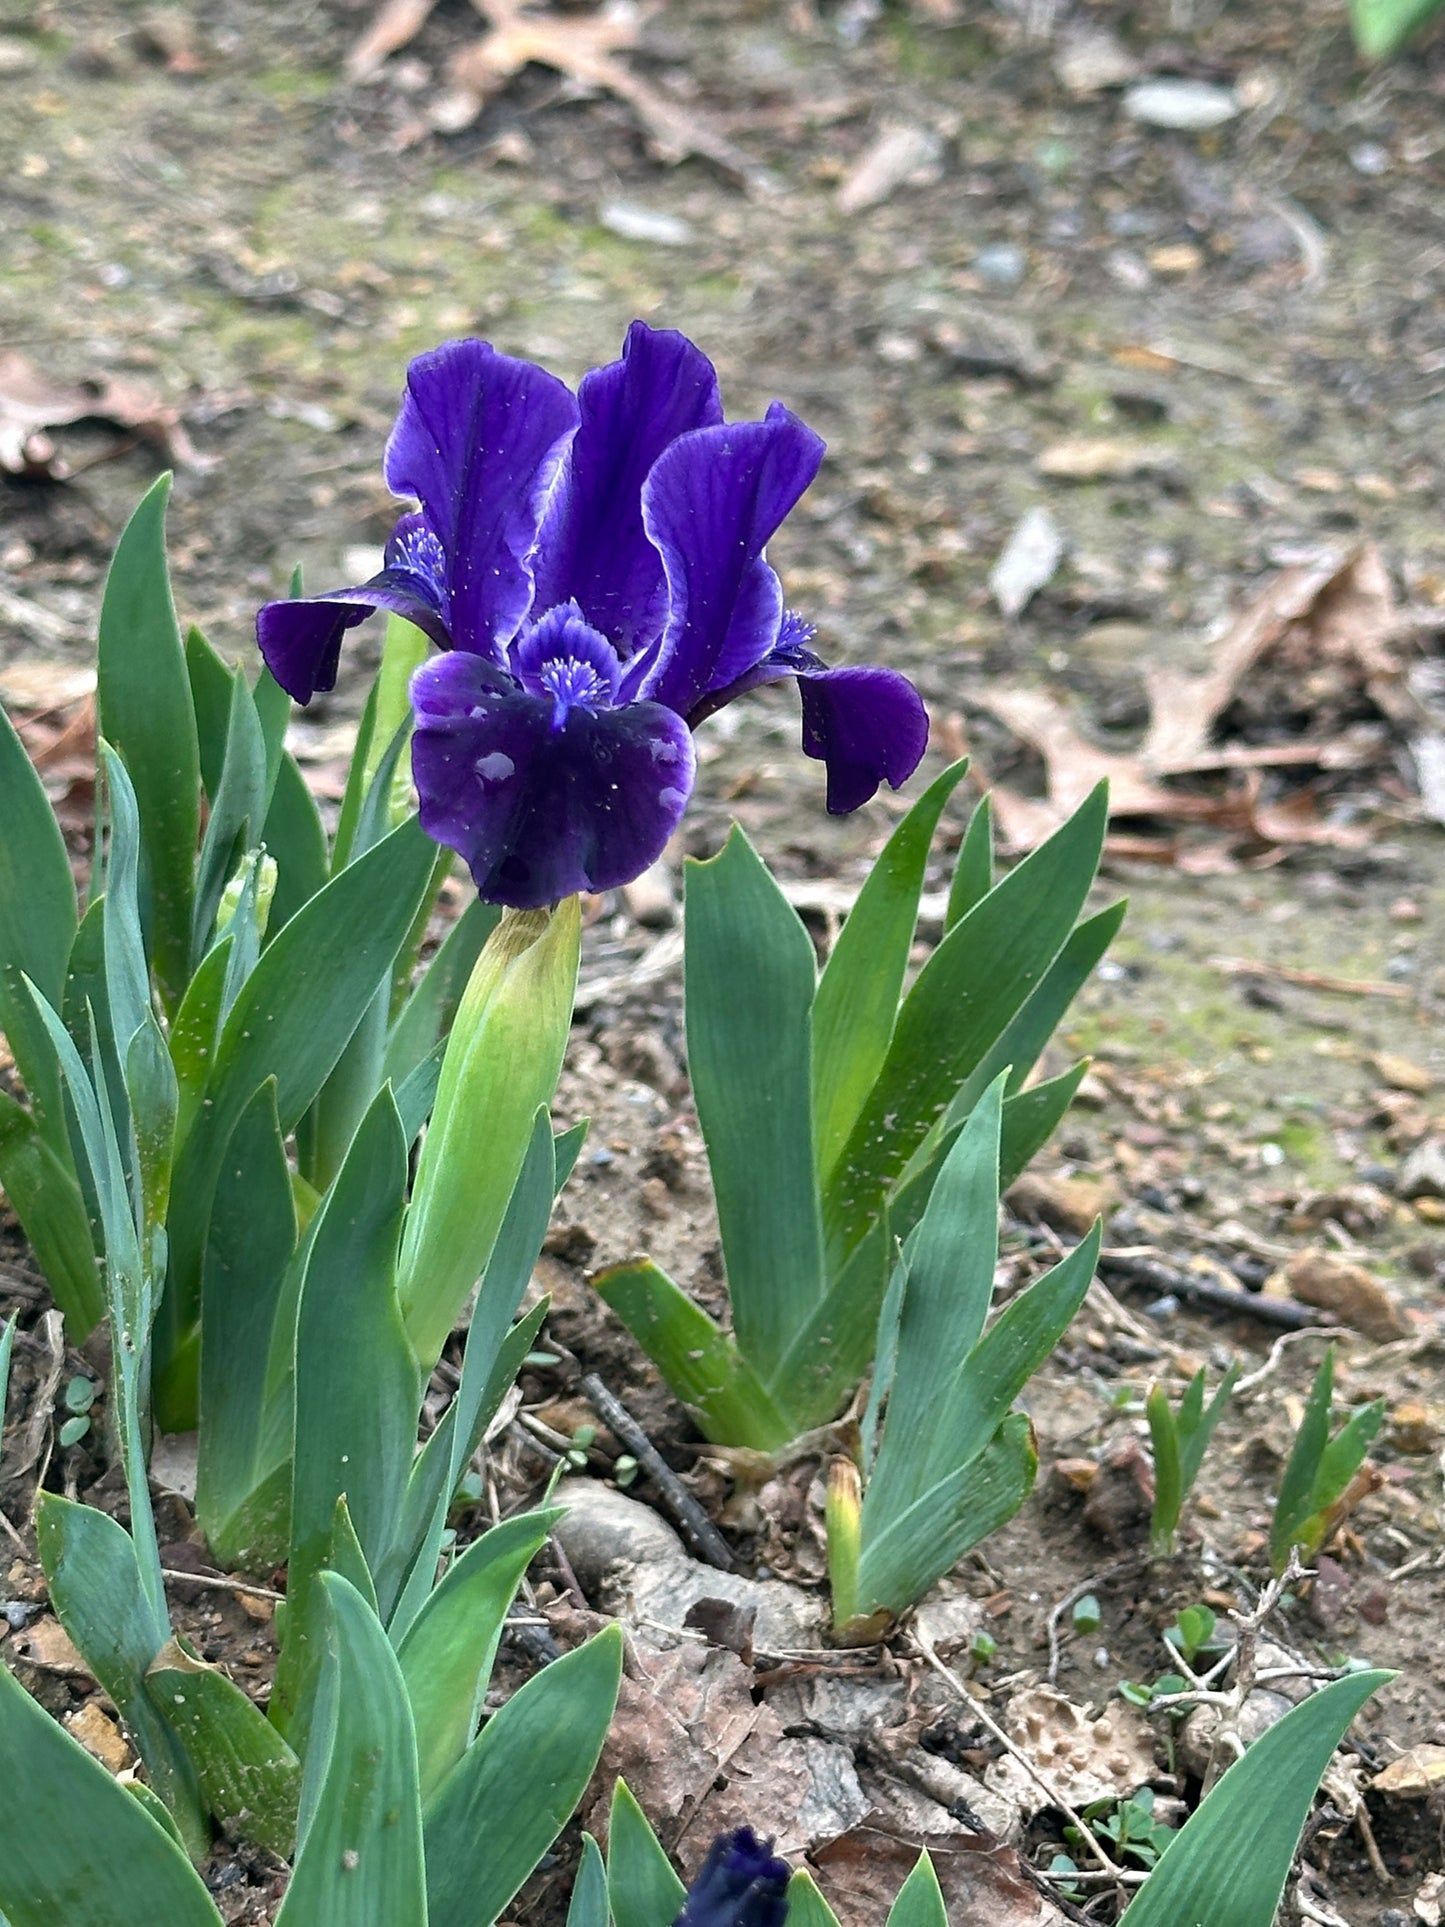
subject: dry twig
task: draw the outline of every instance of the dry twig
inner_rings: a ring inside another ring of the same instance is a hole
[[[702,1507],[667,1464],[638,1423],[595,1373],[583,1374],[580,1386],[602,1421],[631,1454],[656,1487],[665,1508],[677,1526],[694,1556],[723,1571],[736,1570],[731,1550]]]

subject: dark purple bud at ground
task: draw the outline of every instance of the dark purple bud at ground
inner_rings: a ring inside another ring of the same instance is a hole
[[[673,1927],[783,1927],[787,1913],[786,1891],[790,1875],[788,1864],[773,1854],[770,1842],[762,1842],[747,1827],[717,1837],[688,1893],[687,1900]]]

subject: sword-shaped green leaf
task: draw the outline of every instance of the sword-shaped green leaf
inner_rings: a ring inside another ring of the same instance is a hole
[[[579,1648],[546,1666],[503,1705],[427,1804],[424,1817],[430,1927],[471,1927],[496,1920],[564,1827],[591,1779],[612,1716],[621,1675],[621,1633],[614,1624]]]
[[[214,1555],[225,1565],[253,1569],[256,1550],[248,1541],[254,1522],[249,1502],[262,1482],[290,1457],[290,1438],[278,1435],[268,1409],[268,1369],[297,1231],[290,1171],[276,1110],[275,1079],[266,1080],[236,1124],[216,1189],[203,1270],[200,1373],[200,1417],[196,1509]]]
[[[77,927],[75,887],[63,838],[40,779],[7,716],[0,709],[0,819],[6,827],[0,839],[0,1025],[27,1090],[41,1136],[63,1163],[68,1151],[58,1072],[45,1030],[23,981],[32,980],[57,1009],[62,1003],[68,958]]]
[[[714,1440],[771,1453],[789,1444],[797,1429],[789,1416],[780,1410],[738,1350],[735,1341],[650,1260],[640,1260],[608,1269],[592,1280],[596,1291],[625,1324],[662,1373],[673,1393],[695,1413],[701,1431]]]
[[[609,1817],[607,1867],[609,1897],[616,1927],[671,1927],[686,1897],[685,1886],[672,1866],[655,1833],[624,1780],[620,1778],[615,1782]]]
[[[606,1867],[596,1841],[591,1834],[584,1833],[580,1863],[576,1874],[565,1927],[610,1927]]]
[[[1107,818],[1107,791],[1101,784],[1066,824],[1004,878],[951,929],[920,972],[902,1005],[885,1062],[824,1190],[824,1215],[832,1263],[838,1264],[876,1220],[880,1202],[918,1148],[1038,986],[1069,937],[1096,870]]]
[[[546,1110],[537,1111],[532,1137],[472,1308],[456,1395],[413,1464],[396,1529],[376,1572],[384,1619],[394,1643],[399,1643],[432,1590],[451,1498],[520,1362],[526,1343],[513,1321],[541,1251],[557,1187],[555,1146]]]
[[[38,1549],[56,1616],[126,1722],[156,1790],[175,1819],[189,1850],[198,1858],[206,1851],[208,1835],[198,1781],[184,1747],[161,1717],[145,1690],[145,1675],[170,1632],[169,1622],[150,1600],[132,1537],[110,1515],[51,1493],[41,1493],[37,1508]]]
[[[258,844],[267,807],[267,748],[255,702],[240,670],[232,674],[224,759],[218,789],[213,796],[200,855],[192,915],[191,967],[193,971],[210,945],[225,886],[245,851]]]
[[[471,1743],[508,1608],[531,1561],[562,1514],[556,1509],[524,1514],[498,1524],[468,1547],[433,1591],[400,1644],[398,1654],[416,1725],[423,1801],[428,1800]]]
[[[1129,1927],[1266,1927],[1274,1920],[1316,1789],[1336,1748],[1366,1700],[1395,1676],[1388,1671],[1369,1671],[1335,1680],[1293,1707],[1229,1768],[1175,1837],[1127,1911]]]
[[[168,1831],[30,1697],[9,1672],[0,1667],[0,1756],[6,1761],[6,1792],[0,1803],[0,1908],[14,1927],[116,1927],[119,1919],[176,1927],[220,1927],[221,1918],[184,1851]],[[117,1874],[124,1876],[124,1911],[118,1911]]]
[[[301,1841],[293,1875],[275,1925],[280,1927],[428,1927],[428,1895],[423,1850],[415,1733],[400,1669],[380,1623],[356,1589],[337,1573],[326,1573],[318,1582],[325,1607],[325,1660],[303,1780]]]
[[[812,1008],[817,975],[813,947],[806,930],[740,828],[735,826],[719,856],[687,865],[685,897],[685,962],[688,1057],[696,1105],[707,1144],[722,1238],[733,1321],[741,1353],[764,1381],[769,1381],[798,1329],[825,1296],[827,1286],[815,1174],[812,1098]]]
[[[373,1572],[385,1553],[401,1506],[415,1446],[421,1379],[402,1324],[395,1291],[395,1263],[407,1175],[407,1145],[389,1088],[383,1088],[358,1131],[343,1167],[319,1212],[306,1261],[296,1328],[295,1419],[287,1628],[273,1696],[273,1718],[292,1737],[291,1723],[308,1696],[316,1654],[310,1649],[309,1592],[330,1548],[338,1498],[345,1497],[361,1550]]]
[[[99,1320],[104,1310],[104,1297],[85,1198],[71,1161],[58,1154],[41,1136],[33,1116],[7,1093],[0,1092],[0,1185],[20,1221],[64,1319],[71,1342],[79,1344]]]
[[[929,1855],[924,1851],[898,1893],[887,1919],[887,1927],[949,1927],[948,1917],[938,1879]]]
[[[177,1005],[189,976],[193,878],[199,831],[200,772],[197,728],[185,658],[172,601],[165,554],[164,521],[170,478],[164,475],[142,499],[121,537],[107,578],[100,619],[97,671],[98,733],[116,747],[130,774],[138,802],[149,887],[149,926],[156,973],[169,1006]]]
[[[223,1671],[191,1656],[173,1638],[159,1651],[146,1676],[146,1688],[157,1710],[195,1766],[205,1804],[228,1838],[250,1840],[285,1859],[294,1852],[302,1764],[265,1715]]]
[[[813,1008],[813,1097],[818,1173],[826,1180],[883,1064],[892,1035],[914,935],[928,854],[944,807],[968,768],[966,760],[949,767],[912,806],[871,868],[820,976]]]
[[[289,1135],[317,1094],[388,974],[431,874],[434,847],[414,821],[404,824],[314,896],[266,948],[225,1021],[201,1108],[177,1159],[170,1216],[171,1273],[157,1328],[157,1399],[163,1421],[174,1428],[194,1421],[196,1361],[186,1355],[194,1340],[206,1231],[222,1159],[238,1119],[263,1081],[276,1077],[279,1126]]]
[[[787,1927],[840,1927],[840,1923],[807,1870],[801,1867],[794,1872],[787,1889],[788,1912]]]

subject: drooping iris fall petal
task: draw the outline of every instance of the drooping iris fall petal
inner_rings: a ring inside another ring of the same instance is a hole
[[[562,702],[552,692],[532,694],[477,657],[453,650],[424,664],[413,678],[413,765],[423,826],[433,838],[463,855],[484,899],[524,909],[550,903],[576,891],[601,891],[629,881],[656,861],[681,819],[695,776],[692,734],[677,713],[657,704],[635,703],[617,707]]]

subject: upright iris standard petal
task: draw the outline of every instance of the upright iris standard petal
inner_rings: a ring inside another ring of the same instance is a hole
[[[534,364],[506,356],[479,340],[458,340],[418,357],[409,367],[405,397],[385,453],[386,482],[396,495],[417,497],[444,556],[453,646],[488,656],[512,638],[532,603],[531,560],[547,499],[579,418],[577,401],[563,383]]]
[[[536,606],[544,609],[571,598],[625,658],[661,632],[666,613],[666,590],[661,557],[643,529],[642,488],[657,459],[681,434],[722,421],[722,407],[713,364],[683,335],[634,322],[628,333],[621,360],[588,372],[579,386],[580,421],[542,531],[536,566]]]
[[[694,781],[695,759],[691,733],[676,712],[649,702],[610,707],[599,697],[559,704],[551,694],[531,694],[505,672],[465,652],[451,651],[425,664],[413,677],[413,766],[423,826],[433,838],[463,855],[484,899],[519,908],[541,907],[577,891],[601,891],[631,880],[656,861],[680,820]],[[590,669],[581,657],[551,659],[560,671],[568,660]]]
[[[643,492],[644,525],[661,554],[669,596],[668,619],[640,692],[686,714],[710,691],[731,684],[766,656],[778,641],[784,611],[780,585],[763,557],[764,547],[812,481],[825,453],[823,441],[780,404],[772,405],[764,422],[722,425],[698,430],[675,441],[654,465]]]
[[[783,1927],[788,1911],[786,1892],[791,1871],[786,1863],[772,1853],[771,1843],[762,1841],[746,1826],[716,1838],[672,1927]]]

